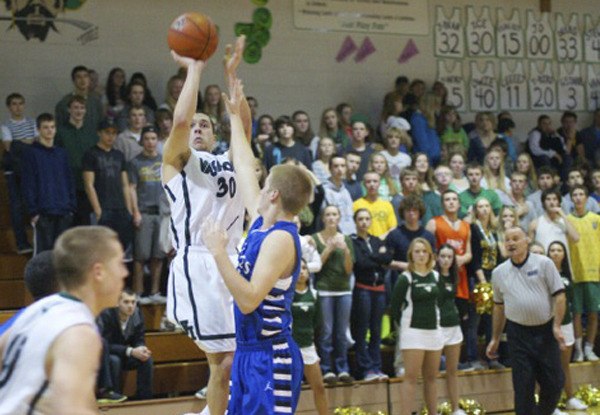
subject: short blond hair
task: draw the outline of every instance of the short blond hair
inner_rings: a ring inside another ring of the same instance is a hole
[[[290,214],[297,215],[309,202],[313,192],[313,184],[311,178],[305,171],[303,167],[287,164],[281,164],[273,167],[270,172],[270,182],[269,184],[270,190],[277,190],[280,195],[283,210]]]
[[[114,245],[109,242],[113,241],[119,243],[118,234],[111,229],[103,226],[78,226],[65,231],[58,239],[55,244],[53,252],[53,263],[57,280],[62,287],[66,289],[73,289],[85,285],[87,272],[91,269],[94,264],[106,262],[111,256],[115,254]]]

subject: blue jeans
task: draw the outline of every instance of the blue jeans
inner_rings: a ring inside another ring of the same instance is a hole
[[[352,313],[354,330],[354,338],[356,342],[356,353],[357,361],[362,377],[368,372],[377,372],[381,371],[381,354],[380,350],[381,338],[381,325],[385,307],[386,292],[382,292],[372,291],[355,287],[353,299],[353,309]],[[370,338],[367,346],[366,337],[368,329],[370,332]]]
[[[323,373],[334,372],[338,373],[349,372],[347,356],[348,343],[346,334],[349,328],[352,299],[351,295],[331,296],[318,297],[321,314],[321,327],[320,336],[318,342],[319,353],[321,360],[321,368]],[[334,362],[331,361],[333,356]]]
[[[5,174],[9,196],[10,215],[11,223],[18,249],[23,249],[30,246],[27,237],[24,222],[26,214],[26,210],[19,179],[15,173],[11,172]]]

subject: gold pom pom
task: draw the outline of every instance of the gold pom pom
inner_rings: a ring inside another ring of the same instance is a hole
[[[594,387],[590,384],[587,385],[583,385],[579,388],[575,394],[575,398],[576,397],[584,402],[589,407],[594,407],[600,405],[600,391],[598,388]]]
[[[491,314],[493,307],[493,292],[491,283],[486,282],[484,283],[477,283],[473,291],[473,299],[476,306],[476,310],[478,314]]]
[[[485,415],[486,411],[485,410],[480,403],[472,399],[459,399],[459,407],[469,415]]]
[[[334,415],[387,415],[387,413],[383,411],[378,411],[374,413],[368,412],[359,407],[339,407],[334,410]]]
[[[437,408],[437,413],[440,415],[451,415],[452,413],[452,407],[450,403],[448,402],[444,402],[440,404],[439,404]],[[423,407],[420,412],[419,414],[422,415],[429,415],[428,409],[425,407]]]

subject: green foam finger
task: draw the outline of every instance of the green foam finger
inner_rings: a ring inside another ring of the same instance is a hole
[[[247,44],[247,45],[244,51],[243,56],[244,61],[250,64],[257,63],[261,59],[262,53],[262,49],[261,45],[256,42],[251,42]]]

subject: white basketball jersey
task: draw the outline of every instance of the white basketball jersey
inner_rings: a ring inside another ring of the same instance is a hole
[[[47,352],[57,337],[65,330],[76,325],[87,325],[96,328],[94,316],[86,305],[78,300],[69,297],[63,294],[56,294],[39,301],[30,306],[19,316],[10,329],[9,339],[2,357],[2,370],[0,374],[0,415],[21,415],[30,414],[35,415],[52,414],[48,399],[50,391],[48,390],[49,382],[45,372],[45,364]]]
[[[235,254],[243,230],[244,214],[244,207],[237,186],[233,164],[229,159],[227,154],[216,155],[206,152],[200,152],[192,149],[192,153],[182,172],[174,177],[164,186],[167,193],[171,208],[171,226],[173,245],[178,251],[185,246],[203,247],[201,228],[205,220],[217,220],[226,229],[229,236],[228,253]]]

